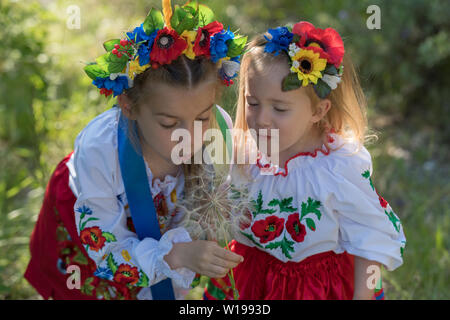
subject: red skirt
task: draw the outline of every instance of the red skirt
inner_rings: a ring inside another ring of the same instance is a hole
[[[91,300],[104,299],[136,299],[136,295],[140,289],[136,287],[128,287],[122,284],[95,276],[96,264],[88,255],[79,238],[75,222],[74,209],[76,198],[69,186],[69,171],[66,165],[72,153],[64,158],[57,166],[47,186],[41,210],[30,239],[30,250],[31,258],[24,276],[44,299],[87,299]],[[71,265],[80,269],[78,285],[75,276],[68,273],[67,269]]]
[[[347,253],[337,254],[332,251],[320,253],[309,257],[299,262],[283,262],[271,255],[255,247],[250,247],[233,240],[230,249],[237,254],[244,256],[244,261],[233,270],[236,288],[239,293],[239,299],[244,300],[348,300],[353,298],[354,270],[353,256]],[[212,279],[208,284],[204,294],[204,299],[233,299],[233,295],[228,277],[221,279]]]

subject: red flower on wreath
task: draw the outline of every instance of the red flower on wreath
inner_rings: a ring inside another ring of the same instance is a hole
[[[186,48],[187,44],[185,40],[181,37],[178,34],[175,30],[169,29],[166,27],[158,31],[156,37],[154,41],[153,48],[150,54],[150,59],[155,62],[161,65],[170,64],[174,60],[178,58]]]
[[[253,225],[251,229],[255,236],[259,237],[260,243],[265,243],[270,241],[278,237],[282,233],[284,226],[284,218],[279,218],[275,216],[270,216],[265,219],[256,221]]]
[[[300,40],[297,44],[302,48],[307,48],[319,53],[321,58],[326,59],[328,63],[333,64],[337,69],[342,62],[345,51],[342,39],[336,30],[331,28],[323,29],[317,28],[311,23],[302,21],[294,25],[292,32],[300,36]]]
[[[223,29],[223,24],[217,21],[214,21],[205,26],[198,29],[197,34],[194,45],[193,50],[196,56],[205,56],[210,57],[210,38],[217,33],[221,32]]]
[[[118,283],[126,285],[127,284],[135,285],[139,280],[139,272],[137,268],[138,267],[131,267],[130,265],[126,264],[121,264],[115,272],[113,280]]]
[[[287,221],[286,224],[286,229],[291,236],[294,241],[298,242],[303,242],[306,234],[306,229],[304,225],[300,223],[299,218],[299,213],[294,213],[289,216]]]
[[[100,93],[102,96],[102,94],[106,96],[104,97],[107,97],[113,93],[113,90],[111,89],[109,90],[105,88],[101,88],[103,89],[100,89]]]
[[[91,227],[83,229],[80,234],[81,242],[85,245],[89,245],[89,249],[98,252],[104,245],[106,241],[106,239],[102,234],[102,230],[97,226],[93,226],[95,227]]]

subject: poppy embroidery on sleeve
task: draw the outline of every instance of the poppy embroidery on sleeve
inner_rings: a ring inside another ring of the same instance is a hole
[[[83,245],[85,245],[86,251],[91,250],[97,252],[103,248],[106,242],[113,242],[117,241],[113,233],[102,231],[98,226],[94,226],[86,228],[86,224],[91,221],[95,221],[100,219],[93,217],[91,217],[85,220],[83,219],[87,216],[91,216],[93,213],[91,209],[84,205],[75,210],[80,213],[79,227],[80,233],[80,238]]]
[[[135,300],[137,295],[142,287],[132,286],[125,286],[113,281],[113,272],[107,267],[97,267],[95,262],[87,256],[72,238],[61,220],[58,210],[55,208],[54,210],[57,223],[56,234],[57,246],[58,254],[57,267],[60,272],[68,277],[71,276],[66,270],[69,265],[76,265],[80,267],[82,275],[90,275],[86,277],[82,277],[82,284],[79,291],[86,295],[94,296],[98,299],[106,300],[127,299],[131,299]],[[84,214],[89,216],[92,215],[92,210],[84,206],[76,211]],[[145,285],[145,280],[141,282]],[[106,254],[104,259],[106,259]]]

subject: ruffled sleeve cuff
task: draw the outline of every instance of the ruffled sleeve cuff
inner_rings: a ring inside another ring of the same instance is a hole
[[[184,267],[173,270],[170,267],[164,259],[164,256],[170,252],[174,243],[184,242],[188,242],[192,241],[188,233],[185,228],[180,227],[169,230],[163,234],[159,241],[151,238],[146,238],[142,240],[136,249],[135,252],[138,262],[142,267],[142,269],[148,276],[151,279],[150,286],[166,278],[171,278],[178,287],[185,288],[189,288],[195,276],[195,273],[189,269]]]
[[[173,271],[164,259],[164,256],[168,254],[171,250],[174,243],[187,242],[193,241],[192,240],[185,228],[179,227],[180,228],[171,229],[164,233],[159,242],[159,246],[160,252],[157,258],[157,270],[159,270],[166,276],[170,278],[174,281],[177,286],[184,288],[189,288],[196,274],[196,273],[189,269],[184,267],[178,268]]]

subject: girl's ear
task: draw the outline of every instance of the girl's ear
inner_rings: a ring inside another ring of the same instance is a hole
[[[136,117],[135,112],[133,112],[130,99],[123,93],[124,94],[120,94],[117,99],[119,105],[124,115],[131,120],[136,120]]]
[[[317,104],[316,108],[316,112],[313,115],[312,119],[313,123],[316,123],[323,119],[331,107],[331,101],[328,99],[323,99]]]

